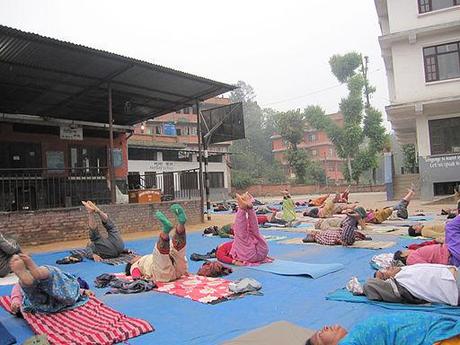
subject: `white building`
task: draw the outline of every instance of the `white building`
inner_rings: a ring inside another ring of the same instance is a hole
[[[375,0],[382,35],[379,39],[387,74],[390,102],[386,109],[387,114],[398,139],[402,143],[414,143],[418,152],[422,199],[431,199],[433,196],[452,193],[454,185],[460,183],[460,0]]]
[[[198,168],[199,168],[198,155],[197,117],[195,107],[189,107],[173,113],[168,114],[135,126],[134,134],[130,138],[128,142],[128,181],[129,189],[136,189],[140,187],[159,188],[166,195],[174,195],[179,198],[198,197],[199,193]],[[230,163],[228,152],[231,142],[212,144],[209,148],[208,171],[211,200],[218,200],[227,199],[230,193],[231,179]],[[204,102],[203,106],[210,107],[225,105],[230,103],[228,98],[213,98]]]

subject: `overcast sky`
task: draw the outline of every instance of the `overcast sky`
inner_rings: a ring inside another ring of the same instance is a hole
[[[252,85],[256,92],[258,103],[262,106],[282,110],[304,108],[311,104],[321,105],[327,112],[337,112],[339,99],[346,95],[346,88],[339,85],[329,68],[328,61],[330,56],[355,50],[369,56],[370,61],[369,72],[370,81],[378,88],[371,102],[384,113],[384,106],[389,104],[385,72],[378,43],[379,27],[373,0],[280,0],[276,1],[238,0],[229,1],[207,0],[170,0],[166,1],[142,0],[0,0],[0,24],[129,56],[224,82],[233,83],[242,80]]]

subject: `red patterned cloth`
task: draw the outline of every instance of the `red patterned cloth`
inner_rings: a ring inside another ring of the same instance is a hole
[[[50,344],[60,344],[64,345],[77,344],[96,344],[107,345],[122,342],[126,340],[154,330],[150,323],[140,319],[132,318],[120,313],[109,307],[94,297],[90,297],[89,301],[82,306],[73,309],[51,314],[31,313],[23,313],[24,318],[32,329],[37,334],[46,334]],[[11,310],[11,301],[9,296],[2,296],[0,299],[0,306],[10,312]]]
[[[225,299],[233,294],[229,289],[229,285],[231,281],[220,278],[215,278],[195,275],[191,274],[191,275],[183,277],[175,281],[167,283],[162,283],[158,282],[156,283],[158,287],[154,290],[166,293],[180,297],[187,298],[203,303],[208,303],[215,302],[219,300]]]
[[[425,241],[421,243],[416,243],[412,244],[407,247],[410,250],[415,250],[420,248],[426,246],[437,244],[440,244],[435,240],[431,240],[429,241]]]

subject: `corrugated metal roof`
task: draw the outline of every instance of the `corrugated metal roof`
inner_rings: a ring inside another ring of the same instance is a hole
[[[130,125],[192,105],[195,100],[204,100],[235,89],[235,86],[215,81],[139,60],[103,51],[26,32],[0,25],[0,112],[16,114],[26,114],[95,122],[108,123],[107,96],[107,87],[109,82],[112,88],[113,116],[116,125]]]

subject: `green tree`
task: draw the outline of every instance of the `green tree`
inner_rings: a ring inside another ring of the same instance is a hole
[[[288,148],[286,152],[286,157],[290,167],[295,173],[297,183],[310,183],[312,182],[325,183],[325,175],[324,171],[320,165],[310,160],[308,153],[304,150],[297,147],[302,142],[306,125],[304,114],[299,110],[292,110],[283,113],[279,113],[276,119],[276,123],[277,131],[288,144]]]
[[[232,164],[232,173],[235,177],[232,182],[241,180],[248,181],[247,177],[250,177],[253,183],[267,181],[275,179],[284,183],[283,176],[279,171],[280,167],[275,164],[272,149],[270,138],[274,131],[274,122],[278,112],[271,109],[263,109],[257,104],[256,95],[253,88],[248,84],[240,80],[237,84],[238,88],[231,93],[230,98],[231,102],[242,102],[245,120],[245,130],[246,138],[233,142],[230,148]]]
[[[402,146],[404,169],[411,173],[414,173],[417,166],[416,152],[414,144],[404,144]]]
[[[363,129],[363,91],[367,98],[375,91],[374,87],[370,86],[367,77],[367,64],[364,65],[361,54],[354,52],[343,55],[335,55],[330,58],[329,62],[332,72],[340,83],[347,83],[348,97],[342,99],[339,105],[340,110],[344,117],[344,127],[339,126],[326,116],[324,110],[317,106],[310,106],[305,109],[305,117],[311,126],[317,129],[325,131],[335,147],[339,157],[346,160],[345,176],[348,181],[354,180],[359,183],[359,178],[363,171],[378,168],[378,154],[383,151],[385,140],[385,130],[382,125],[382,116],[380,112],[366,103]]]

